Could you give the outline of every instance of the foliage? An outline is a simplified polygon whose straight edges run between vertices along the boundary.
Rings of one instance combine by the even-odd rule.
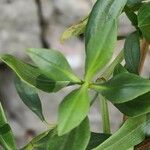
[[[149,126],[150,122],[149,114],[150,112],[150,80],[140,76],[140,72],[142,65],[143,57],[142,53],[147,50],[142,48],[139,43],[145,41],[147,45],[150,40],[150,1],[134,0],[97,0],[90,14],[78,24],[74,25],[65,31],[62,36],[62,42],[73,36],[77,36],[84,33],[85,37],[85,51],[86,55],[85,64],[85,72],[83,81],[74,72],[63,54],[56,50],[49,49],[37,49],[31,48],[26,51],[34,63],[28,64],[17,58],[8,54],[0,55],[0,59],[10,67],[16,73],[15,81],[16,89],[24,104],[40,118],[42,122],[48,124],[43,115],[42,104],[40,99],[37,93],[38,89],[48,93],[56,92],[68,86],[75,86],[75,89],[66,96],[63,99],[59,106],[58,119],[57,123],[52,129],[48,126],[48,130],[34,138],[21,150],[34,150],[32,149],[42,150],[124,150],[134,149],[134,147],[150,136]],[[135,29],[135,31],[126,37],[124,48],[114,60],[111,64],[109,64],[115,49],[117,40],[118,20],[119,16],[124,12],[131,22]],[[13,135],[5,116],[1,105],[0,107],[0,144],[7,150],[16,150]],[[88,117],[88,113],[92,105],[98,96],[99,98],[103,124],[103,133],[94,133],[90,131],[90,125]],[[109,101],[120,111],[127,116],[127,120],[122,125],[114,134],[111,134],[107,101]],[[91,99],[89,93],[91,90],[96,92],[95,98]],[[125,59],[125,65],[119,64]],[[100,74],[99,78],[95,81],[95,77]]]

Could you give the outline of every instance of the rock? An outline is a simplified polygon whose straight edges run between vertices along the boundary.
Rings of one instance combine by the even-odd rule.
[[[40,29],[38,23],[37,9],[35,4],[34,1],[35,0],[25,0],[27,1],[21,0],[14,0],[9,3],[5,1],[5,4],[3,0],[3,2],[0,6],[0,53],[9,53],[14,54],[20,56],[24,58],[24,51],[26,48],[33,47],[41,47],[40,36]]]
[[[57,21],[63,25],[68,25],[73,23],[78,20],[79,20],[84,17],[88,15],[91,8],[91,6],[87,0],[55,0],[54,2],[55,12],[55,16],[53,17],[56,17]]]

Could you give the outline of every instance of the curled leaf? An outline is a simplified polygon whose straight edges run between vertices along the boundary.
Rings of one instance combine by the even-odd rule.
[[[65,31],[64,32],[61,37],[61,42],[63,43],[67,40],[73,36],[77,36],[84,33],[88,20],[88,17],[86,17],[86,18],[77,24],[73,25],[70,27]]]

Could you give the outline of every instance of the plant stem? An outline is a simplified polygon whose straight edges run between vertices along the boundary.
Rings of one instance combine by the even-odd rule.
[[[135,150],[146,150],[146,148],[150,148],[150,138],[149,138],[145,140],[141,143],[135,147]]]
[[[102,118],[103,128],[103,132],[109,134],[111,133],[110,128],[110,122],[109,118],[108,105],[107,101],[103,96],[99,95],[100,99],[100,107]],[[111,64],[109,65],[103,73],[100,78],[97,79],[97,82],[101,81],[102,83],[104,80],[108,80],[112,74],[114,69],[115,68],[117,64],[121,63],[123,61],[124,55],[123,50],[121,50],[121,51]],[[94,96],[97,98],[97,95]]]
[[[103,131],[104,133],[109,134],[111,133],[110,128],[110,123],[109,116],[108,105],[107,101],[103,96],[99,95],[100,103],[100,108],[102,117]]]
[[[141,58],[139,72],[141,73],[143,68],[146,56],[149,48],[149,45],[148,40],[147,42],[144,38],[141,43]]]

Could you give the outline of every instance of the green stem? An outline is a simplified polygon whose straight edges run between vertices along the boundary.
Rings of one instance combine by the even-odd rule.
[[[100,99],[100,106],[102,118],[103,130],[104,133],[109,134],[111,133],[110,128],[109,114],[108,109],[108,104],[106,100],[103,96],[99,95]]]

